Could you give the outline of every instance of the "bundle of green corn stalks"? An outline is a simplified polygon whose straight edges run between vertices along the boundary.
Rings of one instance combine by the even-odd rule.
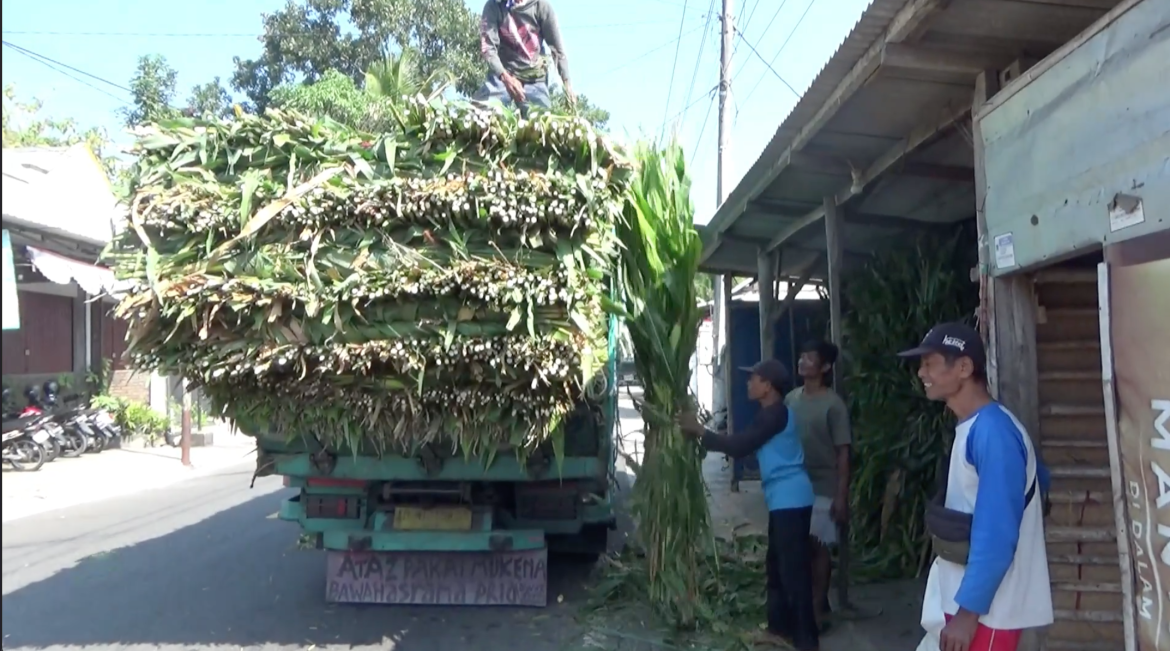
[[[936,471],[951,442],[954,422],[943,404],[926,400],[917,376],[917,367],[895,357],[892,353],[913,346],[936,323],[967,319],[978,305],[978,287],[969,281],[969,269],[974,265],[975,237],[966,227],[949,236],[930,236],[915,245],[882,252],[866,267],[845,278],[845,294],[849,307],[844,324],[847,349],[850,355],[846,381],[851,407],[856,451],[851,494],[851,546],[857,555],[853,573],[866,580],[917,576],[932,558],[923,520],[925,506],[936,487]]]
[[[703,245],[694,227],[684,153],[677,144],[658,150],[643,144],[636,155],[640,163],[633,179],[622,219],[618,221],[625,322],[634,351],[635,369],[645,393],[641,409],[644,425],[645,452],[634,488],[633,511],[648,564],[647,585],[651,602],[673,623],[687,628],[704,616],[701,575],[709,544],[706,495],[700,468],[702,453],[700,447],[683,435],[675,420],[677,413],[694,408],[688,387],[701,317],[695,283]]]
[[[335,122],[275,111],[227,122],[180,120],[146,127],[139,132],[130,225],[106,252],[119,277],[132,283],[117,312],[130,323],[128,354],[137,367],[183,376],[202,389],[216,407],[245,426],[255,423],[287,436],[314,435],[325,445],[401,452],[423,443],[446,442],[468,454],[508,447],[522,451],[549,439],[606,361],[608,319],[603,307],[617,250],[613,225],[622,208],[631,167],[625,155],[582,120],[541,115],[527,121],[499,108],[416,100],[397,116],[398,130],[378,135],[359,133]]]

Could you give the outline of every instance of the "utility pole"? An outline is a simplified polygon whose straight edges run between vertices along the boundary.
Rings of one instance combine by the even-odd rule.
[[[731,107],[731,66],[734,31],[733,12],[734,0],[722,0],[720,68],[718,93],[719,113],[716,191],[719,206],[726,200],[730,185],[726,178],[729,152]],[[724,291],[725,282],[721,274],[712,278],[712,305],[713,361],[712,366],[713,412],[727,407],[727,426],[731,426],[731,406],[727,398],[730,355],[722,356],[723,349],[731,343],[726,335],[729,330],[731,295]]]

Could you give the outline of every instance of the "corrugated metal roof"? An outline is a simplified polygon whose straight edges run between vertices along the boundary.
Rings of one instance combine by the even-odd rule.
[[[750,198],[746,196],[774,163],[792,144],[799,132],[808,124],[827,102],[841,83],[875,41],[884,34],[896,14],[912,0],[874,0],[864,12],[836,52],[822,68],[813,82],[779,127],[756,161],[732,191],[713,217],[710,224],[715,225],[728,218],[727,207]]]
[[[6,223],[37,229],[59,236],[73,238],[102,246],[109,241],[123,213],[113,192],[104,169],[86,144],[79,144],[67,147],[4,148],[2,157],[3,183],[1,195],[3,218]]]

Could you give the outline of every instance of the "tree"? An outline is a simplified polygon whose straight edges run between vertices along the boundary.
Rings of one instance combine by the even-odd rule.
[[[132,106],[121,110],[125,124],[129,127],[176,117],[180,112],[173,107],[177,83],[177,73],[161,54],[152,54],[139,57],[138,64],[129,84],[133,100]]]
[[[193,116],[207,119],[214,117],[229,117],[232,113],[233,105],[232,96],[222,84],[220,77],[216,76],[212,81],[197,85],[193,87],[186,104],[186,112]]]
[[[310,115],[325,116],[363,131],[378,132],[394,129],[390,107],[391,100],[378,94],[367,92],[356,85],[351,77],[336,70],[328,70],[315,83],[283,84],[272,91],[268,102],[270,106],[294,110]]]
[[[178,84],[178,73],[161,54],[153,54],[140,57],[129,85],[133,99],[133,105],[120,111],[125,123],[129,127],[176,117],[183,115],[205,118],[230,116],[232,110],[232,97],[217,76],[212,81],[193,86],[185,105],[180,105],[175,101]]]
[[[275,89],[285,84],[318,81],[330,70],[335,70],[361,84],[368,69],[391,53],[413,48],[418,54],[418,68],[423,79],[445,71],[452,75],[460,92],[469,94],[482,84],[486,68],[480,57],[477,28],[479,18],[460,0],[306,0],[302,3],[289,0],[283,9],[264,16],[263,52],[258,58],[246,60],[236,57],[232,86],[251,100],[254,110],[263,110]]]
[[[419,59],[414,49],[406,48],[397,55],[388,55],[382,60],[371,65],[364,77],[364,90],[398,103],[402,98],[422,95],[429,99],[437,97],[458,81],[449,70],[436,70],[424,75],[419,65]]]
[[[596,128],[604,130],[610,118],[610,113],[594,105],[584,95],[579,95],[575,106],[570,103],[566,94],[561,86],[557,86],[552,89],[551,96],[553,112],[580,116],[590,121]]]
[[[86,143],[101,162],[111,181],[116,181],[123,167],[115,157],[109,154],[112,147],[108,135],[104,130],[94,127],[82,130],[73,119],[58,119],[42,116],[43,103],[34,98],[29,101],[19,100],[14,84],[6,84],[3,89],[2,142],[4,148],[15,147],[58,147]]]

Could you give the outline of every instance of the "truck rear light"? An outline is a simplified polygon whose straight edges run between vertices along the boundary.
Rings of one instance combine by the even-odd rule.
[[[570,520],[576,518],[583,493],[587,487],[584,483],[569,481],[561,482],[533,482],[518,486],[515,494],[517,518],[528,520]]]
[[[360,498],[356,497],[325,495],[309,495],[302,498],[306,517],[316,519],[356,519],[360,517]]]
[[[365,489],[367,485],[366,480],[356,480],[325,477],[311,477],[306,479],[306,486],[313,487],[348,488]]]

